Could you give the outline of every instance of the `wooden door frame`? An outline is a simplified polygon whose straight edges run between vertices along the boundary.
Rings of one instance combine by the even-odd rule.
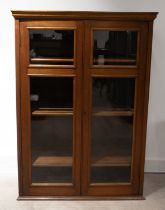
[[[81,104],[81,87],[82,81],[81,77],[82,71],[82,21],[27,21],[20,23],[20,28],[18,32],[20,39],[19,48],[20,61],[19,62],[20,66],[19,73],[19,89],[17,89],[17,95],[20,95],[20,108],[21,134],[19,142],[19,158],[21,162],[19,169],[20,191],[20,195],[27,196],[55,196],[53,195],[62,196],[71,196],[80,194],[80,173],[81,145]],[[66,184],[64,183],[56,185],[54,184],[48,184],[38,185],[32,184],[31,179],[31,127],[30,96],[30,76],[35,77],[39,76],[54,77],[73,77],[73,92],[74,98],[73,104],[74,108],[73,127],[73,179],[72,177],[73,183],[71,184]],[[56,25],[58,23],[60,25],[72,28],[75,28],[76,34],[76,44],[76,49],[75,64],[76,64],[73,68],[67,67],[65,68],[44,66],[44,68],[39,66],[33,67],[29,66],[28,61],[29,56],[28,48],[29,50],[28,27],[36,26],[43,27]]]
[[[97,23],[93,21],[87,21],[85,24],[85,30],[84,69],[84,87],[83,122],[83,155],[82,162],[83,160],[82,169],[83,179],[81,180],[82,184],[82,192],[83,196],[122,196],[141,195],[140,190],[142,183],[140,180],[140,172],[143,168],[143,164],[141,158],[141,149],[145,143],[145,139],[141,136],[143,132],[143,123],[140,123],[144,120],[143,112],[143,108],[145,97],[144,98],[145,78],[146,59],[147,53],[147,42],[148,30],[147,23],[141,23],[134,21],[122,22],[109,21],[97,21]],[[133,154],[131,174],[132,174],[130,183],[112,184],[90,184],[90,178],[91,140],[91,131],[92,95],[92,77],[111,77],[118,78],[116,77],[125,78],[135,78],[135,96],[134,115],[135,113],[134,122],[133,143],[132,150]],[[118,66],[100,67],[92,66],[91,58],[92,48],[92,38],[91,31],[97,27],[105,29],[106,27],[113,28],[118,28],[121,30],[128,29],[132,30],[135,29],[139,31],[138,46],[139,46],[138,55],[138,65],[134,67],[124,67]]]

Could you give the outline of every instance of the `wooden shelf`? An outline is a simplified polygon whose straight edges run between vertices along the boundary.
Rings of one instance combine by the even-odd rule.
[[[40,156],[39,156],[34,160],[32,165],[35,167],[71,167],[72,165],[72,156],[50,156],[42,155]],[[103,167],[120,166],[126,166],[126,167],[131,165],[131,156],[102,156],[104,157],[97,158],[93,158],[92,163],[92,167]]]
[[[70,156],[38,156],[33,163],[33,166],[38,167],[69,167],[67,166],[71,167],[72,165],[72,157]]]
[[[97,167],[101,167],[116,166],[130,166],[131,164],[131,156],[104,156],[100,158],[93,158],[92,162],[92,166]]]
[[[58,116],[73,115],[73,109],[71,108],[39,108],[37,109],[32,111],[32,116]],[[102,110],[101,108],[99,109],[94,109],[93,114],[95,116],[133,116],[133,109],[128,110],[124,109],[116,109],[112,110],[108,109]]]
[[[72,62],[73,64],[74,60],[73,58],[33,58],[29,59],[32,60],[30,61],[34,63],[35,61],[36,63],[41,62],[48,62],[52,63],[57,62],[57,63],[66,62]]]
[[[39,109],[32,111],[32,116],[69,116],[73,115],[73,109],[71,108],[39,108]]]
[[[133,116],[133,109],[128,109],[130,110],[126,109],[117,109],[111,110],[113,109],[109,110],[111,109],[103,109],[105,110],[101,109],[94,109],[93,114],[95,116]]]
[[[134,59],[128,59],[122,58],[124,59],[112,58],[96,58],[98,59],[94,58],[94,63],[101,63],[105,62],[118,63],[136,63],[136,60]]]

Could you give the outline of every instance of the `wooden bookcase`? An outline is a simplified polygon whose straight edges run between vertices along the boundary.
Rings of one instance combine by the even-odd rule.
[[[143,192],[144,163],[148,101],[153,23],[157,13],[78,12],[36,11],[12,11],[15,21],[16,49],[17,110],[18,144],[19,190],[19,199],[128,199],[141,199]]]

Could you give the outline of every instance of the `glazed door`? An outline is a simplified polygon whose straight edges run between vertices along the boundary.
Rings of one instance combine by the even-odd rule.
[[[82,61],[82,23],[78,21],[29,21],[27,22],[22,22],[20,29],[21,46],[20,50],[22,63],[21,64],[21,105],[22,127],[22,152],[23,188],[24,195],[50,196],[57,195],[80,195],[80,159],[81,153],[80,149],[81,135],[81,83]]]
[[[86,46],[84,55],[85,59],[84,78],[84,105],[83,128],[83,157],[82,180],[82,195],[100,195],[104,196],[127,195],[137,195],[139,192],[138,184],[140,181],[140,170],[141,136],[142,124],[143,120],[141,116],[143,109],[144,92],[143,87],[145,63],[146,42],[145,38],[147,32],[144,24],[133,22],[120,22],[101,21],[96,23],[92,21],[86,25],[85,38]]]
[[[20,34],[21,44],[20,48],[21,60],[21,92],[22,150],[22,189],[24,195],[44,196],[85,195],[102,196],[137,195],[140,191],[139,187],[141,163],[140,159],[141,155],[142,137],[144,92],[146,44],[147,31],[145,23],[100,21],[95,22],[89,21],[29,21],[20,23]]]

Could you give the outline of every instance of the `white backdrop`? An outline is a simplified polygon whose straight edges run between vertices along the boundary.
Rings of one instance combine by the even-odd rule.
[[[0,72],[0,173],[17,173],[17,164],[16,141],[16,116],[15,93],[15,57],[14,34],[14,19],[11,14],[11,10],[71,10],[108,11],[154,11],[159,12],[158,18],[156,20],[154,26],[154,33],[153,46],[150,91],[148,126],[147,139],[146,160],[146,171],[158,172],[165,171],[165,56],[165,10],[164,12],[165,4],[164,0],[135,0],[68,0],[30,0],[26,1],[18,0],[0,0],[0,61],[1,65]]]

